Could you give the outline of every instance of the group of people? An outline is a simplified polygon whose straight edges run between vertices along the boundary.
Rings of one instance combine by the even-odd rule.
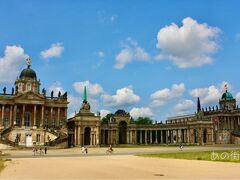
[[[39,149],[36,147],[33,148],[33,154],[34,156],[38,154],[41,155],[45,154],[46,156],[47,152],[47,147],[45,146],[43,150],[43,148],[39,148]],[[44,153],[43,151],[44,149]]]
[[[81,147],[81,152],[87,154],[88,154],[88,148],[84,146]],[[106,152],[108,154],[113,152],[113,148],[111,144],[110,144]]]

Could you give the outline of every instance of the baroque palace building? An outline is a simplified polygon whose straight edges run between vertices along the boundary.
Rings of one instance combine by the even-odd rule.
[[[240,144],[240,110],[236,104],[236,98],[235,100],[230,92],[226,89],[219,101],[219,105],[214,106],[216,107],[201,108],[200,101],[198,97],[197,112],[193,114],[168,118],[165,123],[158,123],[147,125],[142,125],[136,124],[129,114],[123,110],[117,110],[111,118],[106,124],[101,124],[100,114],[94,115],[96,114],[90,112],[90,106],[86,98],[86,86],[83,94],[85,94],[83,102],[79,112],[72,118],[68,119],[69,143],[69,147],[88,145],[93,146],[113,144],[113,145],[120,144],[196,144],[200,145],[209,144],[232,144],[230,143]]]
[[[196,144],[200,145],[209,144],[240,144],[240,110],[237,105],[236,101],[226,87],[225,91],[220,98],[219,104],[214,107],[202,108],[198,97],[197,106],[197,111],[193,114],[168,118],[165,123],[158,123],[146,125],[136,124],[128,112],[121,110],[117,110],[107,123],[103,124],[100,117],[100,113],[96,113],[91,112],[91,107],[87,99],[87,90],[84,86],[84,97],[79,111],[74,117],[67,119],[67,108],[68,104],[67,97],[67,92],[62,95],[58,91],[58,96],[54,98],[54,92],[52,91],[50,96],[46,96],[46,90],[43,88],[40,94],[40,80],[37,80],[36,72],[30,68],[30,59],[28,59],[28,67],[22,71],[15,82],[15,86],[10,93],[7,93],[5,86],[0,94],[0,143],[3,143],[14,146],[22,146],[47,145],[57,147],[92,146],[126,144]]]
[[[12,88],[11,94],[6,92],[6,87],[3,88],[3,92],[0,95],[0,126],[1,134],[0,141],[7,144],[16,146],[17,145],[21,146],[44,145],[55,145],[60,144],[67,141],[67,130],[66,126],[67,118],[67,93],[61,95],[60,91],[57,98],[53,96],[54,92],[52,91],[50,96],[46,96],[46,90],[43,88],[40,94],[40,80],[37,80],[37,76],[35,71],[30,68],[30,57],[26,60],[28,64],[26,69],[23,69],[19,76],[15,82],[15,88]]]

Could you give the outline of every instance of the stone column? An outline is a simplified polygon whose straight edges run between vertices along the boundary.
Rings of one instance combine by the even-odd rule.
[[[161,130],[160,133],[161,133],[160,136],[160,143],[163,144],[163,130]]]
[[[212,144],[216,143],[214,141],[214,131],[215,130],[211,129],[211,133],[212,137],[211,135],[212,140]]]
[[[50,118],[49,127],[53,127],[52,126],[53,122],[52,124],[53,120],[53,107],[51,107],[50,110]]]
[[[127,144],[129,144],[129,131],[128,129],[126,133],[127,137]]]
[[[96,145],[99,145],[100,144],[100,140],[99,135],[100,134],[99,131],[100,129],[98,125],[97,124],[96,131]]]
[[[75,130],[74,135],[74,144],[76,147],[77,143],[77,138],[78,140],[77,133],[77,126],[75,126],[74,132]]]
[[[15,103],[14,107],[13,118],[13,124],[15,127],[16,123],[16,119],[17,115],[16,117],[17,109],[17,105]]]
[[[2,105],[2,115],[1,120],[2,118],[1,123],[1,125],[4,126],[4,119],[5,109],[5,105]]]
[[[179,141],[178,136],[178,129],[175,130],[176,134],[176,143],[180,143],[177,141]]]
[[[152,144],[152,130],[150,130],[150,144]]]
[[[147,139],[148,130],[145,130],[145,144],[148,144]]]
[[[85,144],[82,142],[81,136],[82,132],[81,134],[81,129],[80,128],[82,127],[78,126],[78,138],[77,136],[78,140],[78,145],[80,145],[80,146]],[[91,138],[90,141],[91,143]]]
[[[23,104],[22,113],[22,126],[26,125],[24,124],[25,114],[25,104]]]
[[[56,125],[60,127],[60,108],[58,106],[57,117],[57,121]]]
[[[189,129],[186,129],[187,133],[186,132],[187,136],[187,142],[189,145],[189,138],[190,134],[189,136],[190,132],[189,134]]]
[[[36,105],[34,105],[34,119],[33,126],[36,126]]]
[[[166,144],[168,144],[168,134],[169,134],[167,129],[166,132]]]
[[[41,118],[40,127],[43,127],[44,119],[44,106],[42,104],[41,114]]]
[[[157,131],[156,129],[155,132],[155,144],[158,144]]]
[[[142,144],[142,130],[140,130],[140,144]]]
[[[13,111],[12,113],[13,109],[12,111],[12,105],[10,105],[10,126],[14,125],[13,124],[12,119],[13,121],[12,115],[13,117]]]

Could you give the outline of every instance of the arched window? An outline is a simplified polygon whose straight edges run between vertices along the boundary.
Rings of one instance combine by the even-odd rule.
[[[20,127],[20,118],[18,116],[16,119],[16,126],[19,127]]]
[[[45,118],[45,122],[44,125],[45,123],[45,128],[48,128],[49,126],[48,122],[48,118]]]
[[[25,127],[29,127],[30,125],[30,114],[31,113],[27,112],[25,114],[25,120],[24,124],[25,122]]]
[[[18,91],[21,92],[22,90],[22,84],[20,82],[18,85]]]
[[[55,128],[56,126],[56,119],[53,119],[52,122],[52,127]]]
[[[27,91],[31,91],[31,84],[27,83]]]
[[[4,128],[7,128],[9,125],[9,121],[8,117],[5,117],[4,120],[3,124],[4,122]]]

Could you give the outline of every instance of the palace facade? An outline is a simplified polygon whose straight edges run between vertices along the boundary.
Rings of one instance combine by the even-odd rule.
[[[236,104],[236,100],[228,90],[226,89],[220,98],[219,104],[214,107],[202,108],[198,97],[196,112],[193,114],[168,118],[165,123],[143,124],[137,124],[128,113],[123,110],[117,110],[109,120],[104,125],[101,120],[100,113],[95,114],[91,112],[91,107],[87,99],[87,90],[84,86],[84,95],[82,104],[79,111],[74,117],[67,119],[67,108],[68,104],[67,97],[67,92],[62,95],[59,91],[57,98],[52,91],[50,96],[47,96],[45,88],[40,93],[40,80],[37,80],[36,72],[30,68],[30,61],[27,68],[22,70],[15,82],[15,87],[8,94],[5,86],[0,94],[0,143],[16,146],[22,146],[47,145],[57,147],[92,146],[124,144],[196,144],[200,145],[207,144],[240,144],[240,110]]]
[[[15,146],[33,146],[34,144],[39,145],[56,145],[62,143],[67,143],[67,128],[66,124],[67,120],[67,93],[63,94],[59,93],[57,97],[53,96],[54,92],[51,92],[51,96],[46,96],[46,91],[43,87],[41,94],[40,91],[40,80],[37,80],[37,76],[35,71],[30,68],[30,61],[26,69],[23,69],[19,76],[15,82],[15,88],[12,88],[11,92],[7,93],[6,87],[3,88],[3,91],[0,95],[0,134],[1,132],[0,141],[3,143]]]

